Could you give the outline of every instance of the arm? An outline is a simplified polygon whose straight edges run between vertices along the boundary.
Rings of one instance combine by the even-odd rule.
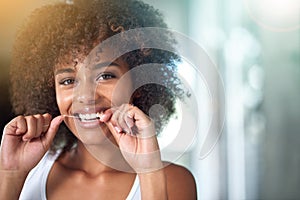
[[[11,171],[1,170],[0,173],[0,198],[3,199],[12,200],[16,200],[18,199],[22,189],[24,183],[27,176],[27,173],[24,173],[16,171]]]
[[[191,173],[185,168],[169,163],[167,164],[162,162],[153,122],[140,110],[136,107],[126,104],[119,107],[107,110],[100,116],[100,120],[106,123],[120,148],[122,155],[138,175],[140,182],[142,200],[167,200],[168,198],[173,200],[180,199],[194,200],[197,199],[195,180]]]
[[[2,139],[0,151],[0,199],[13,200],[18,199],[19,196],[26,178],[30,170],[38,163],[49,148],[54,137],[63,118],[60,115],[52,120],[50,114],[43,114],[45,115],[21,116],[15,118],[5,126]]]
[[[163,199],[180,200],[196,200],[197,198],[196,184],[193,175],[184,167],[169,163],[164,163],[165,167],[162,169],[149,173],[143,173],[138,175],[139,177],[142,196],[143,200]]]
[[[125,104],[120,107],[108,109],[100,116],[100,120],[106,123],[117,143],[124,158],[132,168],[138,175],[140,182],[141,192],[143,200],[167,200],[167,182],[165,173],[162,162],[154,125],[153,121],[138,108],[129,104]]]
[[[167,181],[164,169],[161,169],[156,171],[147,173],[143,173],[139,174],[138,175],[140,181],[140,185],[142,197],[143,200],[156,200],[154,199],[167,200],[168,198],[167,185]]]
[[[190,200],[195,200],[197,199],[197,195],[196,184],[194,177],[190,172],[190,171],[183,167],[178,165],[167,163],[166,162],[166,167],[164,168],[166,176],[167,182],[167,187],[168,195],[169,199],[176,200],[183,200],[181,199]]]

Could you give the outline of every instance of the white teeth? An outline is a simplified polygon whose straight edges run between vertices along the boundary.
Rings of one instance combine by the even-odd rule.
[[[98,115],[95,113],[91,113],[93,114],[79,114],[79,118],[83,121],[93,120],[97,119]]]

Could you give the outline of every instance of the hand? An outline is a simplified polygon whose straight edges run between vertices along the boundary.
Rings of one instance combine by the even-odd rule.
[[[159,148],[156,136],[156,130],[155,132],[154,122],[145,114],[138,108],[129,104],[123,104],[122,106],[111,108],[102,113],[99,119],[106,124],[110,130],[116,141],[120,149],[123,156],[130,166],[138,173],[147,172],[160,169],[162,165]]]
[[[0,170],[17,171],[28,173],[38,163],[49,148],[57,131],[59,126],[63,119],[63,117],[59,116],[51,120],[51,114],[36,114],[38,115],[24,116],[19,116],[15,118],[6,125],[4,129],[0,152]]]

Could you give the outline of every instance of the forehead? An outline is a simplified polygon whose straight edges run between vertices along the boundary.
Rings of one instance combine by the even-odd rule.
[[[104,49],[98,49],[91,51],[88,55],[84,53],[79,51],[75,52],[73,51],[60,57],[57,61],[54,67],[54,71],[60,71],[60,69],[70,68],[76,71],[83,67],[86,69],[92,69],[109,66],[113,65],[115,66],[124,67],[128,70],[128,65],[124,60],[122,57],[116,58],[114,58],[114,52],[106,47],[105,51]]]
[[[84,73],[84,74],[95,71],[100,69],[103,70],[106,68],[113,66],[118,68],[121,72],[126,73],[129,69],[128,65],[127,63],[122,60],[124,59],[119,58],[113,61],[104,58],[98,60],[94,62],[82,61],[73,60],[73,61],[68,63],[60,64],[55,67],[54,74],[56,75],[64,73]]]

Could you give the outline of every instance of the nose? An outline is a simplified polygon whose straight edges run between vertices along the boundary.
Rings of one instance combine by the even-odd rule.
[[[96,90],[96,84],[91,81],[84,79],[86,80],[80,81],[80,82],[74,90],[74,95],[77,102],[82,104],[91,105],[95,104],[97,96],[96,95],[95,88]]]

